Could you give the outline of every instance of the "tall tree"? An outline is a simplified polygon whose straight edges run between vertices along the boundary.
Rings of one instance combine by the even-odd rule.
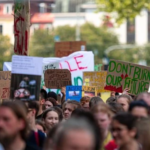
[[[100,11],[101,10],[108,12],[117,12],[118,16],[117,14],[116,20],[119,22],[123,22],[122,21],[127,18],[130,19],[131,19],[135,18],[139,13],[140,15],[141,10],[144,9],[150,9],[150,1],[148,0],[96,0],[97,3]]]
[[[3,63],[7,61],[11,61],[11,57],[13,52],[13,46],[11,45],[9,37],[5,36],[4,36],[0,34],[0,70],[4,69],[3,68]]]
[[[30,44],[29,46],[30,52],[29,54],[32,56],[36,56],[45,57],[54,56],[54,41],[53,37],[54,37],[52,33],[42,29],[39,29],[38,31],[37,29],[31,37]]]

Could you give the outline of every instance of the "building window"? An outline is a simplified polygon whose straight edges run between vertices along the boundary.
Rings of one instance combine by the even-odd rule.
[[[3,34],[3,27],[4,26],[0,25],[0,34]]]
[[[6,4],[4,8],[4,14],[11,14],[12,12],[12,4]]]
[[[135,43],[135,19],[131,20],[127,20],[127,43]]]
[[[39,12],[42,13],[46,13],[47,11],[47,7],[45,3],[40,3],[39,6]]]

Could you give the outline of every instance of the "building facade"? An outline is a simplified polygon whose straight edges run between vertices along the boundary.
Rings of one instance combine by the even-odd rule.
[[[41,28],[45,28],[47,29],[51,28],[52,24],[54,20],[52,13],[51,15],[52,10],[52,6],[55,2],[55,0],[31,0],[31,34],[33,33],[35,29]],[[12,44],[14,43],[14,18],[13,14],[14,4],[14,0],[0,0],[0,34],[9,36]]]

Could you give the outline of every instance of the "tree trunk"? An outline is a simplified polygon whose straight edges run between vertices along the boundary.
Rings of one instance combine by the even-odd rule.
[[[14,39],[15,37],[14,50],[15,54],[22,55],[28,55],[28,45],[30,33],[30,0],[14,0],[15,5],[14,6]]]

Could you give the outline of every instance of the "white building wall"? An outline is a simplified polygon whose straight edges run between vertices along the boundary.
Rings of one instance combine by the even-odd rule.
[[[13,19],[8,21],[3,19],[4,20],[0,20],[0,25],[4,26],[3,27],[3,35],[9,36],[10,40],[11,43],[14,44],[14,37],[13,26],[14,22]]]
[[[136,17],[135,22],[135,43],[139,45],[146,44],[148,41],[148,12],[146,10],[142,10],[142,11],[140,15]]]
[[[127,25],[126,21],[118,27],[114,28],[114,31],[117,35],[120,42],[120,43],[125,44],[127,43]]]

